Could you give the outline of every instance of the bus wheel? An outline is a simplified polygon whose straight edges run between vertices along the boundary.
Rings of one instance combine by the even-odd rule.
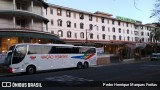
[[[89,68],[89,63],[88,62],[84,62],[84,66],[83,64],[84,69]]]
[[[26,70],[26,73],[29,74],[34,74],[36,72],[36,68],[33,66],[28,66]]]
[[[82,69],[83,66],[81,62],[78,62],[77,67],[77,69]]]

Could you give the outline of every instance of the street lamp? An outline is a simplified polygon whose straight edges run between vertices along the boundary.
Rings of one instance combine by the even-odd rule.
[[[88,30],[91,31],[91,29],[86,29],[86,46],[88,42],[88,37],[87,32],[88,34]],[[98,25],[94,25],[94,27],[92,29],[97,26]]]

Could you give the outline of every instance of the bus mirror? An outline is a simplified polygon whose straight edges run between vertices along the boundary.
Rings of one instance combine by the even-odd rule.
[[[11,50],[9,51],[8,52],[8,53],[12,53],[12,50]]]

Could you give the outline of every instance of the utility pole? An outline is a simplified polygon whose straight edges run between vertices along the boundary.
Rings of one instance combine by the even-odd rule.
[[[86,30],[86,43],[85,41],[87,47],[88,44],[88,40],[87,29]]]
[[[85,43],[87,47],[88,43],[88,33],[87,35],[88,31],[88,30],[92,31],[90,30],[92,29],[88,29],[86,29],[86,39]],[[92,30],[93,28],[98,25],[94,25],[94,27],[93,26]]]

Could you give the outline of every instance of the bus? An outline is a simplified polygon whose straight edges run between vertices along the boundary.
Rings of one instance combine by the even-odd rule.
[[[33,74],[37,72],[35,71],[50,70],[57,69],[70,68],[75,67],[79,69],[86,68],[87,68],[91,65],[96,65],[97,57],[96,47],[78,46],[71,45],[65,44],[29,44],[23,43],[25,44],[16,44],[13,46],[11,46],[7,54],[6,60],[5,61],[5,65],[7,65],[7,72],[12,73],[18,73],[25,72],[28,74]]]

